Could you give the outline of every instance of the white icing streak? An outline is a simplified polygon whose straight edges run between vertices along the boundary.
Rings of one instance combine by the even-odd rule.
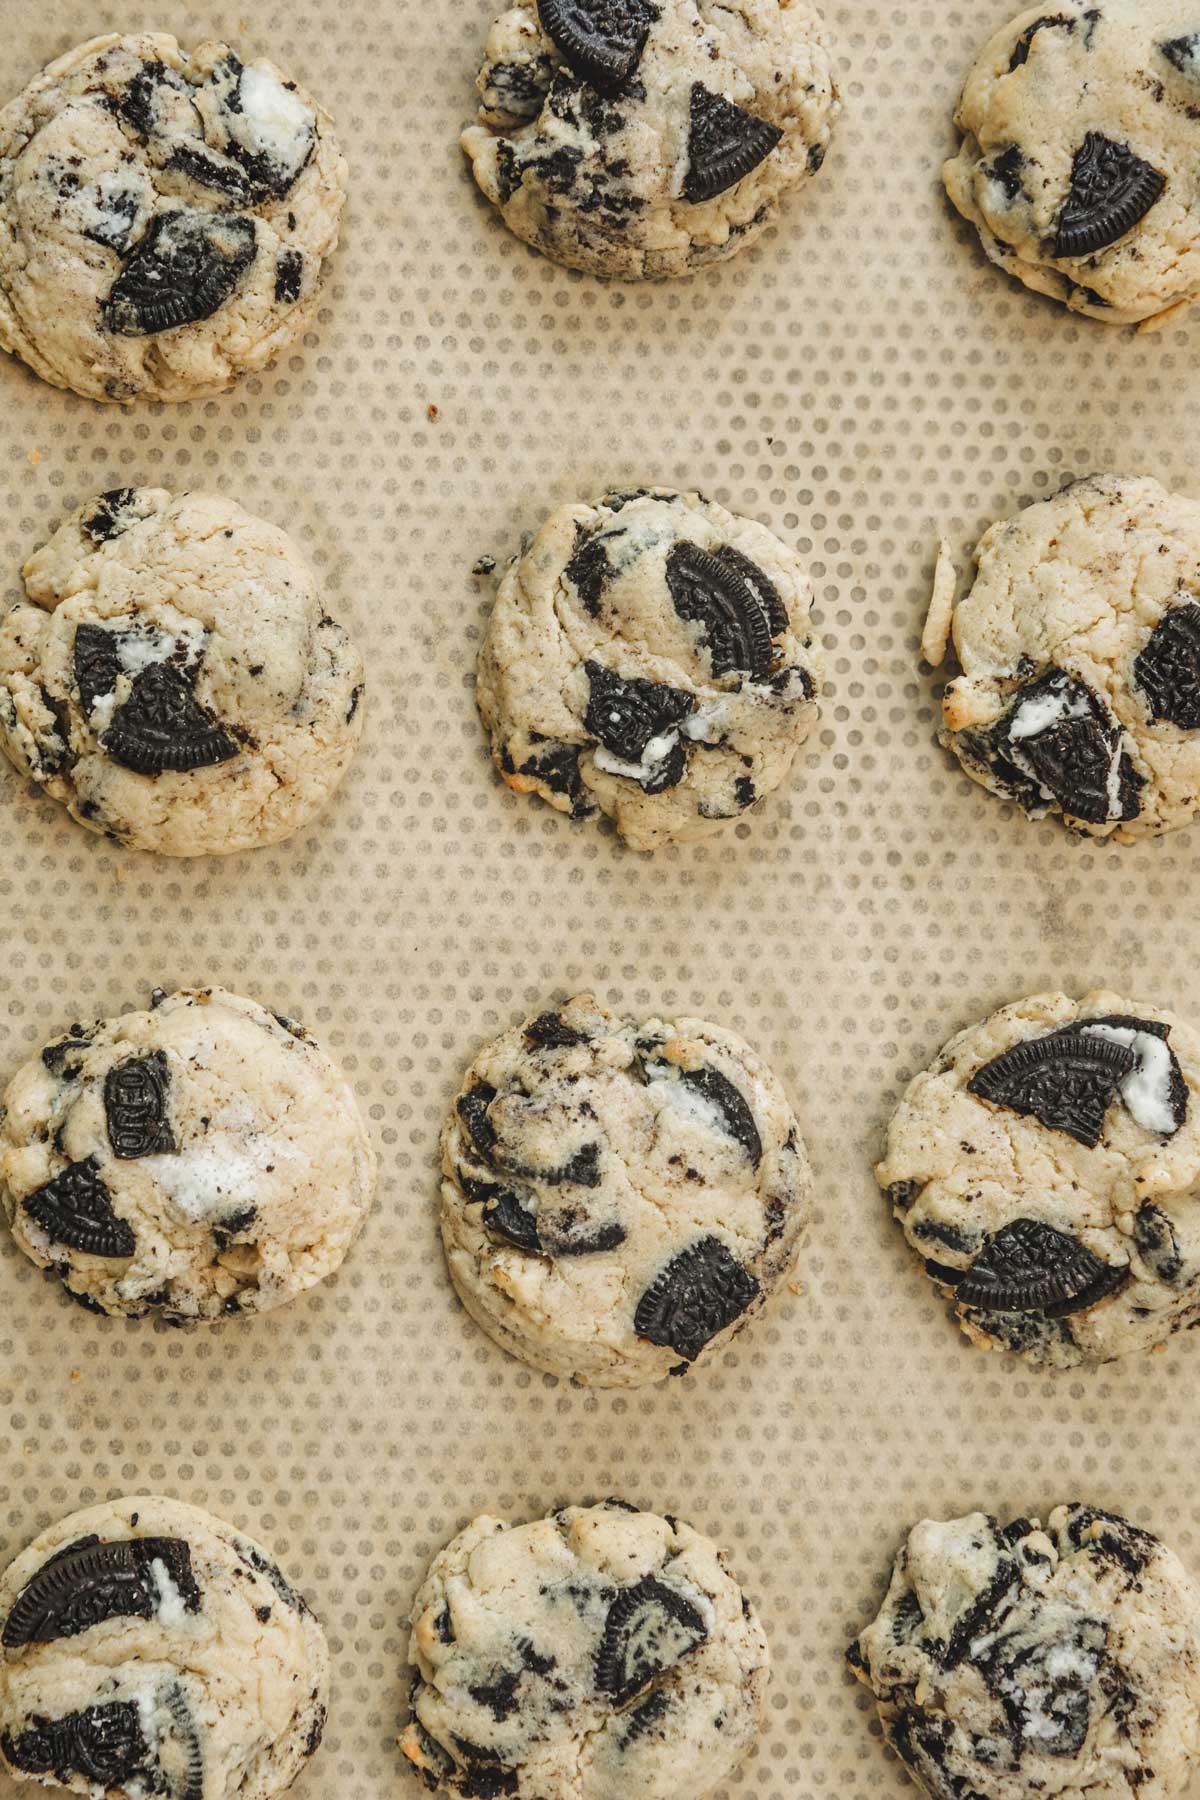
[[[1133,1050],[1138,1060],[1130,1074],[1121,1082],[1119,1091],[1122,1101],[1137,1124],[1147,1131],[1166,1136],[1172,1135],[1178,1129],[1171,1098],[1172,1058],[1166,1042],[1153,1033],[1085,1021],[1087,1033],[1114,1041]]]
[[[157,1593],[157,1616],[160,1623],[168,1629],[178,1625],[183,1621],[186,1611],[185,1601],[162,1558],[155,1558],[151,1561],[150,1570]]]

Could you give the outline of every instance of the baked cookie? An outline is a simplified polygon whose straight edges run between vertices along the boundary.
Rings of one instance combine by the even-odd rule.
[[[794,554],[761,525],[728,513],[700,496],[652,488],[561,508],[551,516],[502,578],[478,664],[477,699],[498,769],[516,792],[535,792],[576,819],[606,813],[633,849],[649,850],[711,834],[781,784],[816,721],[823,663],[808,626],[813,590]]]
[[[791,1270],[810,1212],[812,1178],[799,1128],[780,1084],[749,1046],[725,1030],[696,1019],[635,1021],[616,1017],[583,994],[504,1033],[477,1055],[442,1134],[442,1233],[451,1276],[466,1310],[499,1345],[535,1367],[595,1386],[638,1386],[714,1359]]]
[[[612,1499],[516,1527],[485,1515],[475,1520],[436,1557],[414,1603],[409,1657],[416,1670],[411,1699],[413,1716],[400,1745],[432,1790],[462,1796],[508,1795],[530,1800],[699,1800],[727,1778],[757,1735],[768,1679],[769,1651],[761,1625],[714,1544],[680,1520],[654,1516]]]
[[[1015,1002],[952,1039],[930,1069],[913,1079],[891,1121],[884,1158],[875,1171],[908,1240],[941,1290],[953,1299],[962,1329],[977,1346],[1014,1350],[1031,1363],[1061,1367],[1113,1358],[1160,1344],[1200,1318],[1200,1035],[1172,1015],[1099,990],[1077,1001],[1057,992]]]
[[[1055,1508],[1046,1525],[1024,1517],[1004,1526],[980,1511],[948,1522],[923,1521],[908,1534],[879,1615],[847,1653],[851,1666],[875,1694],[886,1737],[915,1780],[935,1800],[1024,1800],[1035,1794],[1070,1800],[1166,1800],[1183,1792],[1200,1756],[1200,1593],[1177,1557],[1158,1538],[1111,1513],[1074,1503]]]
[[[58,1274],[70,1296],[91,1311],[135,1317],[154,1312],[175,1325],[271,1310],[337,1270],[364,1223],[374,1190],[375,1156],[347,1081],[301,1025],[220,989],[204,989],[155,997],[154,1009],[71,1029],[21,1068],[7,1089],[0,1126],[0,1181],[5,1209],[17,1244],[35,1263]]]
[[[0,1751],[5,1769],[17,1778],[115,1800],[266,1800],[288,1788],[321,1742],[329,1691],[329,1653],[324,1633],[311,1610],[260,1545],[195,1507],[167,1498],[140,1496],[113,1500],[75,1514],[43,1533],[8,1569],[0,1585]]]
[[[264,59],[245,66],[226,44],[205,42],[188,57],[169,34],[102,35],[56,60],[0,112],[0,344],[53,384],[100,401],[188,400],[222,391],[241,373],[262,368],[302,336],[315,314],[323,264],[336,246],[348,172],[325,112]]]
[[[773,219],[782,196],[821,168],[840,107],[823,20],[809,0],[745,0],[735,9],[702,0],[523,0],[499,16],[489,36],[478,81],[481,122],[466,129],[461,139],[478,184],[515,234],[560,264],[598,276],[630,280],[681,275],[739,252]]]
[[[119,488],[86,503],[24,567],[27,598],[0,620],[0,746],[17,769],[62,803],[79,822],[125,845],[176,857],[222,854],[277,843],[309,824],[335,791],[350,762],[364,722],[362,659],[344,629],[326,614],[317,583],[289,536],[222,497]]]
[[[1036,818],[1056,812],[1076,833],[1128,843],[1188,825],[1200,810],[1200,503],[1169,493],[1150,479],[1097,474],[991,527],[974,553],[979,570],[971,591],[951,614],[952,581],[939,582],[924,649],[929,660],[941,662],[949,625],[962,674],[945,689],[941,739],[975,780]]]
[[[944,166],[945,186],[956,208],[977,227],[987,256],[1029,288],[1057,299],[1073,311],[1117,325],[1162,318],[1200,293],[1200,16],[1191,0],[1054,0],[1024,11],[988,42],[967,81],[955,118],[964,140],[958,155]]]

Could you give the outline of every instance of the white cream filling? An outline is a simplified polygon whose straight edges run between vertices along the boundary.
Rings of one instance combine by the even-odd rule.
[[[1067,718],[1085,718],[1091,715],[1087,701],[1077,698],[1072,700],[1065,688],[1027,699],[1018,708],[1012,719],[1008,732],[1010,740],[1016,741],[1038,736]]]
[[[242,113],[228,115],[229,128],[245,149],[263,152],[289,171],[304,161],[315,122],[314,115],[294,91],[287,89],[270,71],[248,66],[242,71],[238,92]]]
[[[257,1204],[257,1182],[262,1173],[279,1161],[280,1146],[264,1138],[233,1139],[232,1134],[213,1131],[197,1143],[176,1154],[157,1155],[143,1159],[141,1166],[151,1175],[160,1191],[193,1223],[219,1212],[229,1212]]]
[[[649,740],[646,745],[640,762],[632,763],[622,760],[598,743],[592,756],[596,766],[605,772],[622,776],[641,782],[652,778],[661,768],[674,749],[678,741],[678,732],[674,730]]]
[[[1083,1021],[1089,1035],[1105,1038],[1132,1049],[1138,1058],[1134,1068],[1121,1083],[1119,1089],[1121,1100],[1137,1124],[1147,1131],[1166,1136],[1174,1135],[1177,1125],[1171,1102],[1171,1056],[1166,1042],[1152,1033]]]
[[[162,1558],[156,1558],[151,1561],[150,1570],[157,1593],[157,1616],[160,1623],[168,1629],[178,1625],[183,1621],[187,1610],[184,1599]]]

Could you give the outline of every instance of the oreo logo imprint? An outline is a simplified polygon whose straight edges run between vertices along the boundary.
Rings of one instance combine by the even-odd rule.
[[[233,295],[255,256],[257,238],[253,219],[239,214],[215,214],[185,208],[156,214],[143,238],[131,253],[100,311],[105,328],[117,335],[134,337],[154,335],[211,317]]]
[[[558,49],[571,69],[602,92],[613,93],[625,84],[635,72],[641,60],[651,24],[660,17],[659,8],[648,0],[537,0],[541,27]]]
[[[678,785],[686,773],[687,755],[674,728],[694,710],[694,697],[685,691],[639,678],[626,680],[592,660],[584,664],[591,688],[584,720],[585,730],[623,767],[609,770],[637,780],[647,794],[658,794]]]
[[[1173,724],[1184,730],[1200,730],[1200,604],[1192,601],[1170,608],[1154,629],[1133,665],[1134,682],[1145,696],[1151,721]]]
[[[1167,184],[1164,176],[1125,145],[1096,132],[1089,132],[1075,154],[1069,195],[1060,214],[1053,243],[1053,255],[1064,258],[1091,255],[1115,243],[1135,227],[1161,198]]]
[[[68,1546],[47,1560],[20,1593],[5,1624],[1,1641],[6,1649],[74,1637],[113,1617],[153,1618],[166,1600],[195,1615],[200,1610],[201,1596],[192,1571],[189,1546],[183,1540],[153,1537],[103,1543],[94,1535]]]
[[[997,1312],[1037,1313],[1046,1318],[1063,1318],[1092,1306],[1125,1285],[1131,1275],[1128,1267],[1105,1264],[1076,1239],[1043,1222],[1022,1217],[993,1235],[967,1271],[960,1272],[937,1266],[933,1272],[937,1280],[954,1287],[957,1304]]]
[[[238,743],[196,698],[193,691],[194,671],[190,677],[167,661],[149,665],[135,676],[128,698],[119,706],[101,740],[104,750],[118,763],[141,775],[156,776],[166,772],[184,772],[230,760],[239,753]]]
[[[114,1212],[109,1192],[100,1178],[96,1158],[91,1157],[71,1163],[59,1175],[21,1200],[22,1209],[43,1229],[54,1242],[89,1255],[112,1259],[131,1258],[137,1245],[131,1226]]]
[[[698,1608],[675,1588],[649,1576],[633,1586],[620,1591],[610,1607],[596,1659],[595,1686],[617,1706],[625,1706],[654,1677],[672,1667],[707,1637],[707,1629]]]
[[[769,675],[775,658],[773,638],[787,630],[788,616],[773,585],[755,565],[729,545],[711,554],[688,542],[678,542],[668,555],[666,569],[667,584],[677,615],[700,626],[715,677],[738,671],[761,681]]]
[[[634,1321],[635,1334],[649,1342],[673,1349],[685,1362],[693,1362],[709,1342],[748,1310],[761,1295],[761,1286],[718,1238],[708,1236],[689,1247],[664,1267],[637,1303]]]
[[[114,1153],[120,1160],[132,1160],[155,1154],[178,1152],[178,1146],[167,1115],[171,1078],[165,1053],[160,1050],[142,1058],[131,1059],[109,1070],[104,1083],[104,1103],[109,1140]]]
[[[967,1084],[967,1091],[1008,1110],[1034,1117],[1048,1128],[1063,1131],[1091,1149],[1099,1143],[1108,1110],[1118,1094],[1137,1125],[1164,1137],[1171,1137],[1185,1122],[1189,1089],[1168,1041],[1169,1027],[1158,1022],[1117,1015],[1083,1020],[1036,1038],[1023,1040],[981,1067]]]
[[[697,82],[692,87],[687,171],[683,189],[685,200],[695,205],[712,199],[739,183],[773,152],[782,139],[782,131]]]

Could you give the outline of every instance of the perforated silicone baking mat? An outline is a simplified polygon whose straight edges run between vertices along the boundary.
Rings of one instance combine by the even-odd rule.
[[[220,488],[294,531],[369,655],[370,715],[359,761],[329,815],[281,849],[190,865],[117,850],[0,771],[0,1073],[68,1022],[144,1003],[151,987],[219,981],[304,1018],[347,1068],[368,1112],[383,1160],[378,1209],[339,1278],[268,1318],[190,1334],[87,1317],[0,1243],[0,1554],[5,1560],[56,1516],[120,1491],[157,1490],[204,1505],[267,1540],[328,1625],[337,1681],[326,1745],[295,1790],[305,1800],[366,1800],[421,1791],[393,1748],[406,1694],[404,1615],[430,1555],[480,1509],[520,1518],[609,1491],[689,1517],[728,1546],[772,1637],[775,1674],[762,1744],[724,1794],[759,1800],[888,1799],[910,1792],[840,1654],[874,1606],[902,1529],[925,1513],[1031,1511],[1072,1496],[1120,1507],[1167,1537],[1199,1573],[1200,1343],[1054,1379],[966,1346],[904,1249],[869,1171],[899,1089],[955,1029],[1025,991],[1106,983],[1200,1019],[1195,913],[1200,830],[1128,850],[1075,844],[1054,825],[1032,826],[972,785],[934,745],[935,690],[916,653],[938,531],[964,556],[989,520],[1101,466],[1148,472],[1189,492],[1200,486],[1194,370],[1200,323],[1144,338],[1073,319],[995,273],[942,199],[938,176],[958,87],[978,43],[1014,9],[1013,0],[827,0],[847,108],[825,171],[758,249],[723,268],[662,288],[607,286],[557,270],[511,239],[475,193],[456,144],[494,0],[316,0],[237,7],[0,0],[3,87],[12,91],[74,42],[115,26],[228,37],[269,54],[334,110],[354,171],[344,239],[311,337],[269,373],[210,403],[119,412],[56,393],[7,361],[0,365],[0,590],[15,599],[21,562],[71,505],[121,483]],[[451,1296],[436,1235],[436,1133],[460,1072],[481,1042],[544,1001],[589,986],[620,1009],[708,1014],[747,1035],[786,1080],[818,1170],[818,1207],[799,1283],[708,1372],[646,1393],[589,1393],[528,1371],[484,1340]],[[720,838],[647,858],[506,791],[492,772],[472,701],[473,664],[491,592],[472,564],[507,554],[555,503],[645,481],[697,486],[798,544],[813,574],[830,672],[822,722],[788,790]]]

